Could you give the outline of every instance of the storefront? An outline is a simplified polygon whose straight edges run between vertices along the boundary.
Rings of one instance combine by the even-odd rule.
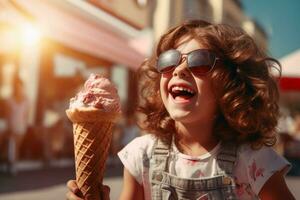
[[[29,101],[29,116],[27,120],[28,127],[23,147],[27,151],[22,151],[25,159],[37,158],[49,160],[73,156],[73,147],[71,125],[66,117],[65,113],[70,97],[74,96],[89,74],[93,72],[103,74],[112,79],[117,86],[120,94],[125,116],[132,114],[136,100],[136,86],[133,73],[146,56],[132,45],[141,31],[130,26],[108,14],[93,16],[87,11],[89,5],[81,2],[85,10],[79,9],[78,5],[73,5],[67,1],[30,1],[15,0],[1,3],[1,7],[5,13],[0,16],[0,26],[4,27],[0,32],[4,34],[8,23],[11,31],[6,42],[14,41],[10,48],[1,51],[1,63],[0,73],[1,77],[19,76],[24,81],[24,89]],[[1,79],[1,99],[8,99],[12,81]],[[26,42],[22,43],[16,39],[24,36]],[[32,153],[27,149],[34,146]],[[0,116],[3,120],[6,116]],[[34,144],[40,144],[40,148]]]

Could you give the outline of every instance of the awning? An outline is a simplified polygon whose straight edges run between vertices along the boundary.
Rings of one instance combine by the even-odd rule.
[[[280,89],[283,91],[300,91],[300,49],[297,50],[280,59],[280,62],[282,66],[282,76],[280,80]]]
[[[55,1],[25,0],[27,1],[19,0],[13,0],[14,4],[18,6],[23,10],[31,15],[35,20],[35,22],[41,29],[44,35],[67,46],[97,57],[106,59],[112,62],[125,65],[135,70],[145,58],[145,55],[133,48],[130,44],[131,39],[128,37],[128,33],[122,32],[114,27],[110,26],[108,22],[103,23],[99,22],[99,23],[95,20],[106,20],[104,19],[99,19],[89,20],[89,13],[81,10],[77,7],[66,1]]]
[[[280,84],[280,89],[283,91],[300,91],[300,78],[294,77],[281,77],[280,79],[279,86]]]

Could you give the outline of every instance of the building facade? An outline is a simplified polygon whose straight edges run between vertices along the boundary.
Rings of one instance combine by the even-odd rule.
[[[151,30],[147,29],[149,21],[149,6],[140,2],[127,0],[123,1],[69,0],[64,1],[56,0],[49,0],[45,1],[33,0],[24,1],[20,0],[8,0],[0,2],[0,32],[2,44],[0,48],[0,98],[1,108],[5,108],[5,102],[9,101],[13,92],[14,81],[12,77],[19,77],[24,84],[24,90],[29,103],[29,114],[27,119],[28,133],[24,133],[24,137],[30,136],[32,141],[36,140],[40,142],[40,152],[36,149],[22,155],[25,159],[38,158],[49,160],[73,156],[72,127],[65,114],[70,98],[76,94],[90,73],[100,73],[111,79],[118,88],[123,110],[124,118],[133,114],[135,107],[137,88],[134,72],[145,58],[151,43]],[[7,120],[4,109],[0,117],[0,136],[5,138],[5,133],[7,129]],[[23,149],[33,145],[25,142]],[[6,155],[0,155],[5,160]],[[140,42],[144,44],[141,49]],[[127,9],[122,10],[125,5]]]
[[[264,50],[267,50],[268,42],[268,37],[264,29],[255,21],[249,18],[244,12],[242,3],[238,0],[167,0],[163,1],[156,1],[157,7],[155,10],[153,27],[156,40],[167,29],[180,23],[185,20],[190,19],[202,19],[210,22],[217,23],[223,23],[243,28],[250,36],[254,38],[258,46]]]

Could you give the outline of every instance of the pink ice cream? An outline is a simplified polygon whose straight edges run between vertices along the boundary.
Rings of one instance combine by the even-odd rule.
[[[86,82],[85,81],[84,88],[73,98],[71,98],[70,103],[70,108],[82,108],[91,107],[103,110],[106,112],[121,112],[120,99],[118,95],[116,87],[106,78],[100,75],[96,74],[91,74]]]

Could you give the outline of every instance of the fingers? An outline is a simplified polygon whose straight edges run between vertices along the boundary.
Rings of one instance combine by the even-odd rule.
[[[70,180],[67,182],[67,186],[69,190],[66,194],[66,196],[67,200],[84,200],[76,195],[80,194],[79,193],[79,189],[77,185],[75,180]]]
[[[66,194],[66,196],[67,200],[84,200],[78,196],[82,195],[79,194],[81,194],[79,189],[75,180],[70,180],[67,182],[67,186],[69,190]],[[110,199],[109,194],[110,196],[110,189],[109,187],[105,185],[101,185],[100,187],[101,195],[103,200],[108,200]]]
[[[107,185],[102,185],[102,199],[105,200],[109,200],[110,199],[109,194],[110,196],[110,187],[106,186]]]
[[[79,190],[75,180],[70,180],[67,182],[67,186],[70,191],[75,194],[78,193]]]
[[[70,191],[66,193],[66,196],[67,200],[83,200],[83,199],[77,196],[73,193]]]

